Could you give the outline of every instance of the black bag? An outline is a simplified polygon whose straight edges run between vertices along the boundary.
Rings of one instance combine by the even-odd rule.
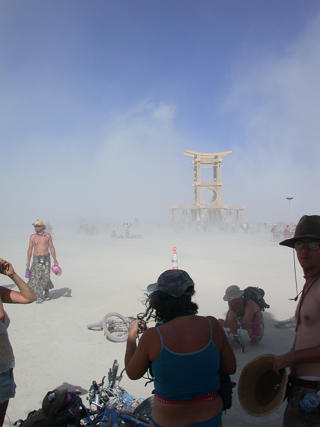
[[[244,297],[245,303],[250,299],[254,301],[259,307],[261,311],[263,311],[267,308],[270,308],[270,305],[267,304],[264,299],[265,292],[262,288],[249,286],[245,289],[244,290]]]
[[[44,399],[42,408],[30,412],[25,420],[20,419],[13,424],[19,427],[65,427],[69,425],[80,426],[80,420],[86,416],[85,410],[83,409],[82,400],[75,392],[67,392],[66,396],[68,396],[68,403],[64,404],[65,400],[61,400],[58,405],[54,403],[50,407],[50,396],[57,391],[55,390],[48,392]]]
[[[223,411],[227,411],[226,410],[231,408],[232,404],[232,395],[233,391],[232,390],[236,385],[236,383],[232,381],[230,375],[226,374],[220,374],[220,387],[218,391],[219,394],[222,399],[223,403]]]

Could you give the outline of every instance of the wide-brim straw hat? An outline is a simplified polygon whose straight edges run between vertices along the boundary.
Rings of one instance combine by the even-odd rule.
[[[305,214],[299,221],[296,227],[295,233],[293,238],[287,239],[279,243],[280,245],[287,246],[293,248],[296,240],[303,238],[311,238],[320,239],[320,216],[316,215],[309,216]]]
[[[271,354],[264,354],[254,359],[245,366],[242,371],[239,379],[238,388],[238,394],[239,400],[244,410],[249,414],[253,416],[260,417],[268,415],[272,413],[278,409],[284,400],[286,392],[288,378],[286,370],[283,370],[281,376],[277,375],[273,370],[273,364],[275,355]]]

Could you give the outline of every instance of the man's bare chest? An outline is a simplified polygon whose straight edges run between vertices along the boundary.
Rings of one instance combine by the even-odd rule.
[[[49,237],[47,234],[43,235],[37,235],[37,234],[33,236],[33,244],[34,248],[48,248],[49,242]]]
[[[296,314],[297,322],[302,324],[311,326],[316,324],[320,324],[320,303],[318,295],[320,283],[315,283],[308,291],[300,300],[296,310]]]

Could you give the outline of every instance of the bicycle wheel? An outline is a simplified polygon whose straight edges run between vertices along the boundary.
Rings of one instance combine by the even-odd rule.
[[[103,329],[102,324],[102,322],[98,322],[100,323],[88,324],[87,327],[89,330],[94,330],[101,331]]]
[[[109,313],[103,318],[102,325],[103,329],[106,336],[109,340],[116,342],[123,342],[127,340],[128,333],[129,327],[129,323],[124,316],[118,313]]]
[[[141,402],[134,411],[132,415],[138,419],[144,422],[149,423],[154,404],[154,396],[150,396],[150,397]],[[136,425],[134,422],[126,421],[123,427],[135,427]]]

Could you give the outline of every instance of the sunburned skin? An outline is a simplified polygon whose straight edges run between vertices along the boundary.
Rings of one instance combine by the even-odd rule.
[[[56,258],[56,253],[53,244],[51,235],[45,231],[43,227],[35,226],[35,233],[30,236],[27,258],[27,268],[31,267],[30,266],[30,262],[33,251],[33,256],[44,256],[49,255],[49,250],[53,258],[55,266],[59,264]]]
[[[305,294],[303,300],[301,297],[295,313],[297,321],[297,326],[295,342],[293,350],[299,350],[308,349],[316,346],[320,346],[320,336],[319,332],[320,328],[320,277],[314,283],[312,279],[306,281]],[[320,378],[320,360],[313,362],[302,362],[293,363],[291,367],[292,373],[296,376],[315,376]],[[300,324],[299,321],[299,316],[300,318]]]
[[[284,368],[288,366],[295,377],[310,376],[320,378],[320,336],[319,332],[320,328],[320,248],[312,251],[307,244],[312,241],[320,243],[319,239],[302,238],[298,240],[306,244],[301,248],[296,250],[297,257],[303,270],[306,281],[305,285],[297,306],[295,315],[297,322],[295,340],[291,351],[285,354],[276,357],[274,363],[274,369],[277,374]]]

